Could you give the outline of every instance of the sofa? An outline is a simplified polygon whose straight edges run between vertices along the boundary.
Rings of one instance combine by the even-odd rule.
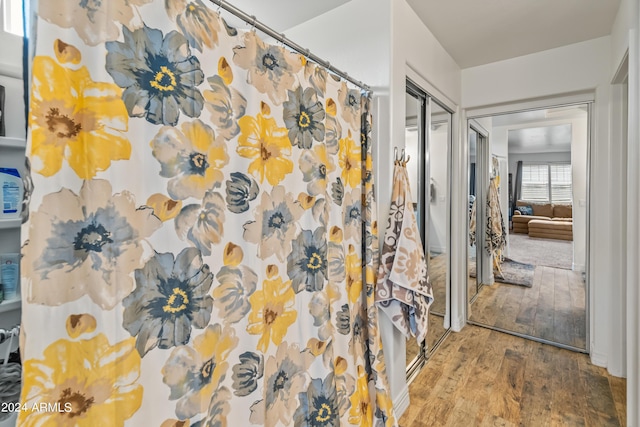
[[[528,234],[531,237],[555,239],[568,240],[573,240],[572,221],[572,206],[564,204],[540,203],[536,203],[519,200],[516,203],[516,209],[513,213],[512,220],[512,232]]]

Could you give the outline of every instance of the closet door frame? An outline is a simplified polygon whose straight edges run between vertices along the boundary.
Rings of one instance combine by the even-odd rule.
[[[429,244],[430,210],[431,191],[430,185],[431,171],[430,146],[431,142],[431,107],[433,101],[449,114],[447,134],[447,180],[444,191],[447,193],[446,218],[446,308],[444,316],[445,332],[430,349],[425,348],[426,341],[422,344],[419,356],[412,363],[407,366],[407,378],[411,381],[446,337],[451,330],[451,243],[452,237],[451,222],[452,202],[451,191],[452,173],[453,129],[454,111],[429,93],[407,76],[406,83],[406,93],[417,99],[420,103],[417,119],[419,158],[414,160],[419,166],[417,188],[411,190],[420,213],[418,221],[422,236],[425,255],[429,265]]]

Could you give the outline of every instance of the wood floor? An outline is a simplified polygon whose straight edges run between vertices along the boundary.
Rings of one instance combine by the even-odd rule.
[[[532,427],[555,426],[625,426],[626,408],[626,380],[609,376],[605,369],[592,365],[587,355],[566,350],[468,324],[461,332],[450,334],[410,385],[410,406],[399,421],[401,427],[446,426],[515,426]]]
[[[490,286],[483,286],[477,298],[469,310],[469,319],[482,324],[496,327],[583,349],[586,349],[586,309],[585,283],[581,273],[569,270],[540,266],[536,266],[534,273],[533,287],[529,287],[496,283]]]

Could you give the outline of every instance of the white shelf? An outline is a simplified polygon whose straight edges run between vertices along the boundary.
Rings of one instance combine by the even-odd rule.
[[[0,219],[0,230],[3,229],[11,229],[18,228],[20,227],[22,222],[20,218],[16,218],[14,219]]]
[[[5,300],[0,303],[0,313],[6,312],[14,310],[21,308],[21,300],[18,296],[18,298],[14,298],[9,300]]]
[[[20,148],[24,149],[26,147],[26,143],[25,139],[20,138],[6,137],[0,137],[0,147],[16,148]]]

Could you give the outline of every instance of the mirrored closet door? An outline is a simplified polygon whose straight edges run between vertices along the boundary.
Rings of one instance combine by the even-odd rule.
[[[580,352],[588,352],[588,274],[589,186],[590,103],[581,103],[485,116],[469,120],[468,137],[469,232],[468,319],[471,323]],[[488,253],[489,236],[504,235],[505,243],[499,250]],[[500,231],[494,227],[501,216],[504,229]],[[497,209],[487,208],[489,199]]]
[[[428,265],[428,272],[433,289],[434,301],[430,308],[428,334],[424,343],[419,347],[414,337],[407,342],[407,370],[409,375],[416,371],[426,360],[445,336],[450,326],[450,276],[449,272],[450,222],[450,165],[452,113],[411,81],[407,81],[406,104],[405,156],[411,156],[407,166],[416,216]]]

